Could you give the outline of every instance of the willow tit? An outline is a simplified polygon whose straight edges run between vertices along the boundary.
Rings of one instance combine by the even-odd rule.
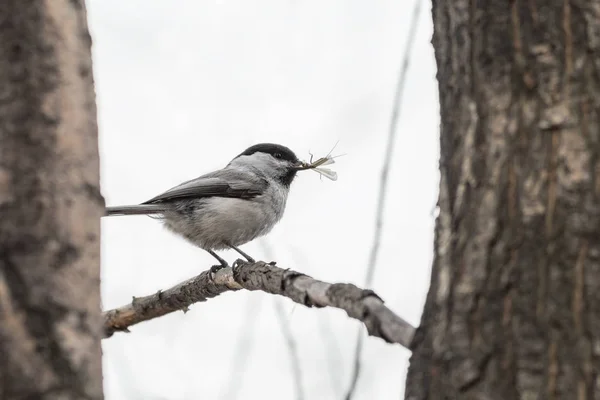
[[[183,183],[139,205],[107,207],[106,216],[133,215],[146,215],[161,219],[166,228],[206,251],[219,261],[220,265],[213,267],[213,271],[228,266],[227,262],[214,251],[232,248],[249,261],[254,263],[254,259],[237,247],[270,232],[283,215],[290,186],[299,170],[307,169],[305,164],[300,161],[292,150],[282,145],[267,143],[262,143],[250,147],[233,159],[223,168]]]

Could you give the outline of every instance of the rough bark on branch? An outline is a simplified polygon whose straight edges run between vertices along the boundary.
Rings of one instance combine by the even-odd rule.
[[[117,331],[126,331],[132,325],[158,317],[179,310],[186,311],[189,305],[207,300],[224,292],[242,289],[251,290],[258,290],[287,297],[297,303],[310,307],[334,307],[346,311],[349,316],[363,322],[370,335],[379,337],[390,343],[397,343],[408,348],[413,336],[414,327],[392,312],[374,292],[361,289],[351,284],[332,284],[320,281],[303,274],[262,262],[248,263],[238,260],[236,268],[224,268],[211,277],[208,270],[169,289],[147,296],[133,299],[132,303],[104,313],[104,327],[107,338]]]

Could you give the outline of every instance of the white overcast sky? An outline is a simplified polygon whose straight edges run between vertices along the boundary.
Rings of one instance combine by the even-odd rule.
[[[88,14],[92,40],[99,117],[102,190],[108,205],[139,203],[181,182],[222,166],[249,145],[269,141],[287,145],[303,158],[310,151],[322,156],[339,140],[336,152],[348,154],[334,165],[339,181],[321,181],[316,173],[304,172],[294,182],[283,221],[265,238],[279,264],[330,282],[350,282],[362,286],[374,227],[375,205],[394,92],[414,0],[331,0],[327,1],[305,0],[162,0],[88,0]],[[304,308],[287,300],[256,292],[229,293],[195,306],[186,314],[177,313],[133,327],[130,334],[118,334],[103,342],[106,399],[296,399],[289,357],[273,304],[280,300],[298,345],[306,399],[341,399],[349,383],[353,351],[359,324],[338,310]],[[429,281],[432,252],[434,213],[438,184],[438,102],[431,34],[430,3],[425,1],[412,54],[391,169],[381,252],[372,288],[402,317],[418,325]],[[147,217],[124,217],[103,220],[102,296],[104,309],[120,306],[139,296],[165,289],[206,269],[215,262],[208,254],[167,232],[159,223]],[[356,399],[398,399],[403,391],[409,352],[375,338],[367,338]],[[242,247],[256,258],[270,260],[259,240]],[[223,252],[225,259],[235,261],[236,253]]]

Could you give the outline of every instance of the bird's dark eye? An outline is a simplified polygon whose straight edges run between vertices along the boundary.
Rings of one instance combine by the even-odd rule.
[[[280,159],[282,158],[282,154],[280,153],[276,153],[275,152],[274,157]]]

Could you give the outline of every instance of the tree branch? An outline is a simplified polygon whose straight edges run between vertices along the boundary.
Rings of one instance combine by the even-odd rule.
[[[365,280],[365,286],[371,286],[377,265],[384,220],[384,211],[389,179],[389,172],[392,162],[397,134],[397,127],[400,116],[402,103],[405,87],[412,48],[415,41],[418,26],[422,0],[415,0],[415,2],[403,54],[401,66],[393,101],[392,112],[388,133],[388,140],[385,149],[385,155],[380,177],[380,182],[377,207],[375,219],[375,226]],[[353,398],[359,378],[361,367],[361,357],[363,345],[363,335],[360,330],[357,335],[353,367],[350,385],[345,398],[346,400],[350,400]]]
[[[235,268],[224,268],[211,276],[210,271],[206,271],[167,290],[158,292],[152,295],[136,298],[129,304],[104,313],[104,326],[105,336],[110,337],[115,331],[127,331],[130,326],[179,310],[186,311],[191,304],[205,301],[222,293],[241,289],[262,291],[287,297],[297,303],[310,307],[334,307],[346,311],[349,316],[364,323],[370,335],[379,337],[389,343],[397,343],[408,348],[414,334],[415,328],[394,313],[384,305],[382,300],[372,291],[360,289],[354,285],[340,283],[332,284],[320,281],[295,271],[287,270],[263,262],[249,263],[238,260]]]

